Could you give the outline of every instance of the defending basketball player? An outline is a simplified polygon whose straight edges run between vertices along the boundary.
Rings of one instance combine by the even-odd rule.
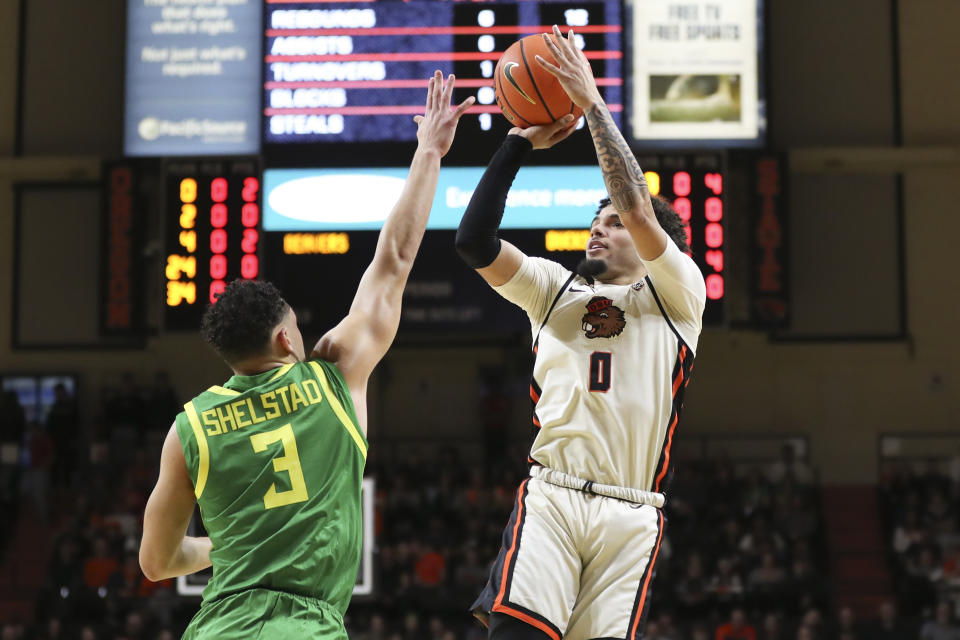
[[[347,639],[343,619],[357,574],[362,542],[360,491],[366,455],[366,389],[369,376],[394,339],[399,323],[402,293],[423,235],[438,181],[441,159],[451,146],[459,119],[474,98],[452,109],[453,75],[445,83],[440,70],[430,79],[424,116],[416,116],[418,144],[402,194],[382,227],[374,258],[362,277],[347,317],[320,339],[307,359],[296,316],[271,283],[235,280],[204,315],[202,334],[236,375],[194,398],[176,418],[163,445],[159,480],[146,505],[140,563],[147,578],[155,580],[192,573],[212,565],[214,570],[199,609],[183,638],[294,638]],[[199,538],[184,535],[197,501],[209,537]],[[318,277],[318,296],[324,290]]]
[[[531,476],[522,483],[486,588],[473,605],[474,614],[489,625],[494,640],[555,640],[633,639],[641,638],[664,525],[662,512],[675,430],[692,367],[706,298],[704,279],[687,254],[683,222],[665,201],[650,196],[641,170],[602,100],[586,58],[574,44],[572,29],[565,39],[556,26],[552,36],[543,35],[557,62],[537,61],[556,76],[572,100],[584,110],[609,194],[594,219],[584,261],[576,274],[547,259],[528,257],[496,236],[509,188],[528,150],[549,147],[568,136],[572,119],[511,132],[489,165],[465,213],[457,234],[457,251],[498,293],[525,310],[531,321],[535,361],[530,394],[535,406],[533,420],[537,433],[530,452]]]

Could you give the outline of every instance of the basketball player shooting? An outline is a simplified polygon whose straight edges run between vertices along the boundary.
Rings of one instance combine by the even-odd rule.
[[[457,251],[498,293],[527,312],[531,322],[535,360],[530,394],[535,406],[533,422],[537,430],[530,454],[531,474],[521,484],[489,581],[472,608],[495,640],[596,640],[641,638],[664,526],[663,506],[676,427],[693,364],[705,301],[705,283],[687,250],[683,223],[667,202],[650,196],[642,171],[604,104],[585,56],[575,47],[572,29],[565,39],[555,25],[552,36],[543,35],[557,62],[536,61],[556,76],[573,102],[584,110],[609,195],[593,219],[585,259],[574,274],[553,261],[527,256],[497,235],[508,191],[524,157],[532,149],[547,149],[571,134],[572,116],[548,125],[512,129],[490,163],[462,219],[456,238]]]

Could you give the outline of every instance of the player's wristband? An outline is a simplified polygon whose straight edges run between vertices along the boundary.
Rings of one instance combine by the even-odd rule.
[[[468,266],[477,269],[490,265],[499,255],[501,244],[497,234],[503,215],[508,192],[523,160],[533,147],[529,140],[519,135],[508,135],[490,162],[471,198],[457,231],[455,244],[457,252]]]

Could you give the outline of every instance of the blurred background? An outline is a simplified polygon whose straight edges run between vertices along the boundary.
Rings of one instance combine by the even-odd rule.
[[[351,638],[453,640],[486,637],[467,611],[498,548],[530,445],[530,332],[524,314],[490,292],[453,252],[453,231],[485,164],[509,128],[493,102],[492,70],[500,53],[518,38],[555,23],[577,30],[606,100],[655,189],[687,218],[693,255],[707,280],[709,303],[678,439],[662,566],[658,566],[647,639],[960,638],[960,424],[958,298],[951,269],[960,227],[955,191],[960,178],[960,49],[954,41],[960,6],[955,0],[773,0],[534,2],[334,2],[111,0],[84,3],[8,0],[0,7],[0,429],[0,638],[148,639],[178,637],[196,608],[204,579],[146,582],[136,561],[144,502],[155,481],[163,435],[184,402],[230,374],[195,331],[205,303],[233,277],[266,278],[276,282],[296,310],[311,344],[344,314],[416,141],[413,123],[433,68],[458,74],[457,100],[478,95],[446,160],[428,234],[405,295],[400,335],[371,381],[367,527],[371,533],[348,622]],[[503,234],[528,252],[568,263],[577,261],[602,183],[588,134],[584,130],[554,150],[534,153],[513,187]]]

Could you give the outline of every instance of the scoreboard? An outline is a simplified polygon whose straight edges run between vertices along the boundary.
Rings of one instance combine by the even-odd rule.
[[[703,318],[704,325],[722,324],[725,319],[724,299],[725,295],[724,181],[724,165],[721,156],[714,154],[643,156],[638,158],[652,195],[659,195],[671,203],[684,222],[687,233],[687,240],[692,252],[691,256],[705,277],[707,302]]]
[[[258,163],[253,160],[208,160],[192,162],[173,162],[164,167],[165,210],[164,315],[164,328],[178,330],[197,330],[207,302],[215,302],[215,296],[223,291],[227,283],[236,278],[255,279],[260,275],[259,253],[261,221],[260,210],[260,175]]]
[[[436,70],[457,75],[454,103],[474,94],[478,101],[465,113],[443,167],[427,233],[405,295],[401,331],[525,332],[527,318],[504,302],[461,262],[453,249],[454,231],[484,168],[511,126],[495,106],[493,72],[501,53],[522,36],[549,31],[553,24],[574,30],[613,117],[622,130],[630,133],[624,66],[624,53],[630,53],[630,17],[620,0],[510,0],[464,1],[264,0],[262,6],[261,55],[244,58],[261,66],[261,146],[258,156],[165,160],[161,180],[164,192],[163,327],[168,330],[197,330],[204,308],[235,278],[265,278],[278,283],[308,330],[322,332],[343,317],[374,250],[379,229],[402,186],[416,142],[415,115],[423,112],[428,77]],[[550,151],[536,152],[514,182],[504,219],[503,236],[530,254],[547,256],[572,269],[584,254],[590,219],[605,188],[589,133],[581,130]],[[651,191],[671,201],[685,223],[693,257],[705,276],[708,298],[705,325],[725,322],[724,155],[720,152],[637,155]]]
[[[234,278],[266,278],[277,284],[297,311],[304,329],[316,333],[330,328],[346,314],[362,273],[371,261],[382,221],[392,206],[377,193],[387,187],[366,189],[380,207],[379,216],[355,186],[364,182],[364,170],[351,170],[353,174],[317,176],[303,170],[267,170],[263,183],[255,160],[218,160],[168,163],[165,168],[166,229],[164,325],[167,330],[197,330],[204,307]],[[523,332],[527,318],[499,298],[474,273],[462,264],[453,247],[456,226],[483,169],[456,167],[443,169],[430,223],[407,290],[400,330],[456,331],[465,329],[475,333]],[[572,269],[583,256],[589,234],[587,229],[600,197],[605,194],[599,167],[524,167],[512,187],[500,235],[529,254],[547,256]],[[684,221],[692,257],[704,274],[707,290],[706,325],[722,324],[725,318],[724,156],[715,153],[639,156],[650,191],[670,201]],[[372,185],[386,172],[404,172],[396,169],[374,169],[368,177]],[[388,178],[402,186],[402,177]]]
[[[455,104],[473,94],[478,99],[459,124],[457,138],[446,163],[482,165],[495,150],[511,125],[500,115],[494,99],[494,71],[498,58],[513,42],[527,35],[549,31],[552,24],[574,28],[580,45],[589,59],[604,98],[619,125],[623,109],[622,22],[620,1],[604,0],[586,2],[494,0],[489,2],[439,2],[432,0],[369,2],[334,1],[269,2],[265,5],[264,78],[264,152],[274,165],[307,162],[315,166],[343,165],[344,153],[357,163],[384,162],[405,166],[417,134],[412,118],[423,111],[428,80],[436,69],[456,75]],[[575,141],[560,153],[568,164],[582,162],[582,153],[593,153],[588,139]],[[307,143],[322,143],[329,152],[318,154],[316,147],[297,153]]]
[[[346,314],[360,278],[372,258],[379,229],[403,182],[398,169],[375,168],[344,170],[266,170],[264,180],[263,276],[279,285],[304,326],[316,334],[330,328]],[[527,316],[494,293],[474,272],[464,265],[454,250],[455,230],[483,168],[442,168],[427,231],[405,292],[401,332],[520,333],[528,330]],[[599,166],[561,167],[528,166],[521,168],[508,195],[500,236],[530,255],[548,257],[572,269],[583,257],[589,235],[588,227],[600,199],[606,194]],[[721,324],[724,320],[725,275],[724,200],[724,164],[722,154],[652,155],[640,158],[651,193],[671,202],[685,223],[693,258],[704,274],[708,296],[704,324]],[[366,193],[355,185],[367,184]]]

